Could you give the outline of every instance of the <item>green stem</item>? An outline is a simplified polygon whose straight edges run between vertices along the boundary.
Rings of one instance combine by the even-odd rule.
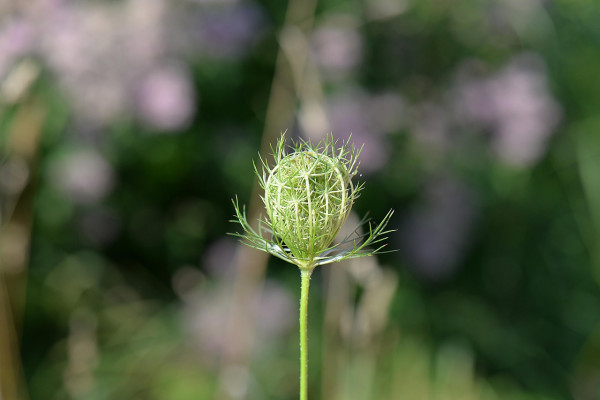
[[[309,295],[309,287],[312,268],[301,268],[301,286],[300,309],[299,317],[300,333],[300,400],[307,400],[308,396],[307,392],[308,382],[308,360],[307,329],[307,322],[308,310],[307,310]]]

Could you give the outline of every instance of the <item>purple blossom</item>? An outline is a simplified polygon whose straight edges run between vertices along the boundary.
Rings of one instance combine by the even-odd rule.
[[[455,91],[456,101],[454,105],[458,116],[464,119],[464,122],[492,133],[491,144],[493,150],[501,160],[510,165],[524,167],[537,162],[544,154],[548,140],[560,120],[562,110],[549,92],[543,61],[535,55],[525,54],[517,57],[495,75],[486,78],[482,73],[473,74],[473,62],[461,70]]]
[[[367,94],[360,91],[349,91],[329,99],[326,110],[330,125],[330,129],[336,137],[344,140],[352,134],[352,142],[359,147],[365,144],[359,159],[361,163],[361,171],[367,173],[376,171],[384,166],[389,156],[389,151],[386,144],[385,135],[398,129],[404,123],[404,101],[400,96],[392,92],[376,94]],[[316,141],[321,140],[326,131],[311,135],[311,139]]]
[[[399,229],[400,248],[410,261],[410,265],[418,275],[431,280],[440,280],[446,278],[455,272],[463,255],[469,244],[478,212],[477,200],[474,193],[463,183],[451,177],[443,177],[430,181],[424,189],[423,200],[409,215]]]
[[[330,80],[337,80],[356,70],[360,65],[363,59],[364,47],[362,36],[355,27],[358,23],[350,17],[341,15],[329,19],[327,22],[316,28],[312,35],[311,42],[312,53],[318,66],[319,66],[325,77]]]
[[[46,16],[39,21],[39,47],[43,58],[54,72],[60,84],[70,98],[78,117],[101,125],[122,115],[130,109],[133,97],[132,85],[141,72],[155,65],[165,52],[166,48],[160,27],[164,24],[166,16],[165,6],[161,0],[148,3],[137,0],[129,0],[124,2],[107,4],[91,3],[71,3],[49,10]]]
[[[229,237],[224,237],[212,243],[205,251],[203,257],[203,265],[209,274],[216,278],[232,279],[236,272],[237,263],[235,262],[236,250],[238,245],[237,241]]]
[[[188,28],[193,42],[188,42],[187,47],[192,47],[194,51],[199,51],[209,57],[221,59],[237,59],[242,57],[250,50],[252,43],[256,40],[264,25],[265,19],[261,9],[251,2],[246,2],[238,4],[221,4],[217,7],[202,7],[198,13],[193,13],[191,22],[192,26]]]
[[[231,288],[223,284],[213,288],[202,290],[198,290],[192,295],[186,295],[182,316],[182,323],[192,347],[201,354],[215,359],[225,352],[234,352],[239,347],[244,345],[240,341],[244,339],[249,339],[247,335],[239,334],[239,340],[234,343],[224,333],[227,329],[231,298]],[[274,281],[267,280],[260,295],[250,309],[259,334],[262,339],[260,343],[268,343],[293,327],[296,320],[295,315],[296,301],[286,289]]]
[[[196,96],[188,72],[178,64],[177,56],[172,53],[171,39],[185,27],[172,23],[173,9],[168,2],[161,0],[149,2],[142,0],[127,0],[119,2],[69,2],[58,0],[35,0],[22,7],[20,17],[0,28],[0,77],[18,55],[33,54],[52,71],[57,83],[70,101],[77,119],[94,125],[101,126],[132,111],[139,111],[140,118],[153,127],[167,131],[184,128],[193,116]]]
[[[196,105],[196,97],[193,89],[191,76],[187,70],[181,66],[169,65],[157,68],[149,73],[142,79],[138,93],[136,106],[139,115],[142,120],[154,128],[167,131],[179,130],[188,126],[194,116]]]
[[[29,22],[19,18],[11,18],[4,21],[0,28],[0,79],[4,77],[15,62],[20,58],[30,54],[34,46],[34,30]]]

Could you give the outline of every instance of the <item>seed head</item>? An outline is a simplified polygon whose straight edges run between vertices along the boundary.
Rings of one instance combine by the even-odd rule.
[[[383,231],[390,217],[391,211],[374,230],[369,226],[369,234],[346,238],[341,244],[331,245],[348,217],[354,202],[363,188],[362,184],[354,185],[352,179],[357,173],[358,164],[357,159],[360,153],[349,141],[343,142],[338,149],[332,136],[314,146],[310,142],[302,141],[291,144],[289,153],[285,153],[285,137],[283,134],[273,152],[275,163],[272,168],[261,158],[263,168],[261,173],[255,168],[261,186],[264,190],[263,200],[268,217],[259,220],[259,228],[257,233],[246,221],[245,210],[240,211],[236,200],[234,204],[237,216],[236,222],[240,223],[247,234],[235,234],[244,239],[245,244],[265,251],[298,265],[302,268],[309,268],[339,260],[373,254],[379,251],[383,246],[371,252],[362,251],[366,245],[379,242],[386,238],[380,237],[390,231]],[[353,243],[350,249],[344,249],[349,243]],[[271,235],[269,239],[265,238],[264,234]]]
[[[265,194],[263,198],[268,217],[275,234],[280,237],[297,259],[310,262],[316,255],[320,254],[328,248],[345,222],[358,193],[354,188],[351,179],[355,172],[351,170],[353,159],[343,159],[344,154],[330,154],[314,149],[303,143],[292,153],[285,156],[270,170],[264,186]]]

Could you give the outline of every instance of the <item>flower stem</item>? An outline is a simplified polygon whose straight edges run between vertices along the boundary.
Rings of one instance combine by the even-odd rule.
[[[299,317],[300,335],[300,400],[307,400],[308,397],[307,393],[308,381],[308,356],[307,333],[307,322],[308,310],[307,310],[309,295],[309,287],[312,268],[301,268],[301,286],[300,309]]]

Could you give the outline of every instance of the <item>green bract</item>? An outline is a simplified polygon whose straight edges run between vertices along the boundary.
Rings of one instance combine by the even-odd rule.
[[[267,214],[266,218],[259,219],[258,230],[254,230],[247,221],[244,209],[240,210],[236,199],[234,203],[238,223],[242,224],[245,234],[235,234],[243,239],[244,244],[265,251],[301,267],[311,269],[316,266],[344,259],[374,254],[382,249],[384,245],[375,250],[364,251],[365,247],[383,240],[382,236],[390,231],[383,231],[393,212],[388,213],[382,222],[373,229],[369,224],[369,232],[361,235],[355,229],[354,234],[337,244],[332,244],[349,215],[353,204],[362,189],[362,184],[355,186],[351,180],[357,173],[358,164],[357,159],[360,152],[347,142],[342,142],[340,147],[336,149],[336,143],[331,136],[314,146],[309,142],[301,141],[290,146],[290,153],[285,153],[285,138],[283,134],[274,151],[275,164],[272,168],[261,158],[263,168],[261,173],[254,167],[261,186],[264,190],[263,200]]]

